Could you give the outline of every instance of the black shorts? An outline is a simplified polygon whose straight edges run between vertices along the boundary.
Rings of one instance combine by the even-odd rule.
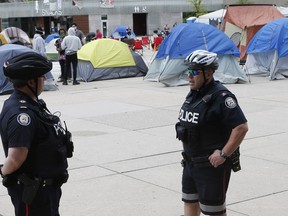
[[[189,203],[199,202],[200,208],[202,213],[208,215],[215,215],[222,214],[226,212],[226,208],[225,201],[231,173],[231,164],[226,162],[220,166],[216,168],[212,167],[197,168],[193,167],[190,163],[186,163],[183,170],[182,181],[182,201]]]

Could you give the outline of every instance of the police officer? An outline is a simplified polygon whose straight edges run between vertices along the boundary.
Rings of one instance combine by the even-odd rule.
[[[68,178],[67,167],[67,157],[72,157],[73,144],[69,136],[71,135],[67,129],[62,127],[59,117],[50,113],[43,100],[37,99],[43,89],[45,74],[52,69],[52,63],[44,57],[32,51],[26,53],[12,58],[5,62],[3,68],[4,74],[12,81],[14,88],[14,92],[5,102],[0,117],[1,124],[0,129],[1,137],[6,158],[4,164],[0,165],[0,173],[3,179],[2,184],[6,186],[12,202],[14,206],[16,216],[59,216],[58,208],[61,195],[61,185],[66,182]]]
[[[201,212],[206,215],[215,215],[226,216],[226,211],[225,202],[231,171],[232,168],[235,172],[240,169],[239,158],[239,146],[248,130],[247,121],[241,109],[238,104],[235,96],[226,88],[221,84],[213,79],[213,73],[218,67],[218,63],[217,54],[203,50],[196,50],[186,57],[185,62],[188,68],[188,76],[190,87],[190,91],[185,100],[181,108],[179,115],[179,121],[176,125],[177,138],[181,140],[183,144],[183,159],[182,190],[182,200],[184,203],[184,212],[185,216],[199,216]]]

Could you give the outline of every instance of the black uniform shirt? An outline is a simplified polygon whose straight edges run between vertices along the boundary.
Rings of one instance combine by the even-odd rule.
[[[1,125],[0,129],[2,141],[6,157],[8,154],[8,148],[13,147],[25,147],[30,148],[34,138],[37,127],[38,127],[37,122],[38,122],[35,118],[35,113],[27,108],[26,102],[34,105],[38,104],[29,97],[23,93],[16,91],[5,101],[0,117]]]
[[[247,121],[241,109],[238,104],[235,96],[226,88],[218,82],[213,80],[199,91],[191,90],[187,96],[185,101],[180,110],[179,117],[180,124],[186,128],[188,132],[188,141],[183,143],[184,145],[184,150],[189,156],[196,155],[211,154],[216,149],[221,149],[227,142],[231,133],[232,129],[241,124],[245,123]]]
[[[15,147],[27,147],[29,150],[27,158],[23,164],[17,172],[23,172],[38,176],[49,178],[56,177],[66,171],[67,167],[66,148],[63,144],[64,129],[61,126],[60,118],[56,117],[53,121],[49,121],[44,118],[39,110],[43,111],[40,107],[38,103],[22,92],[16,90],[5,102],[0,117],[1,126],[0,129],[1,137],[6,157],[8,154],[8,148]]]

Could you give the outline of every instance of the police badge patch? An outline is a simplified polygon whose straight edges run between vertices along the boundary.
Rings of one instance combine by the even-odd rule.
[[[225,100],[225,103],[226,107],[231,108],[235,108],[237,105],[236,101],[231,97],[227,97]]]
[[[30,116],[26,113],[20,113],[17,117],[17,121],[20,125],[24,126],[28,126],[30,124],[31,120]]]

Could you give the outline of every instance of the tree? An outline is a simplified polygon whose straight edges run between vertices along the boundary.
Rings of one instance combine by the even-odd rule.
[[[202,15],[207,13],[207,9],[202,5],[202,0],[188,0],[188,2],[192,3],[192,7],[194,12],[194,16],[198,17]]]

